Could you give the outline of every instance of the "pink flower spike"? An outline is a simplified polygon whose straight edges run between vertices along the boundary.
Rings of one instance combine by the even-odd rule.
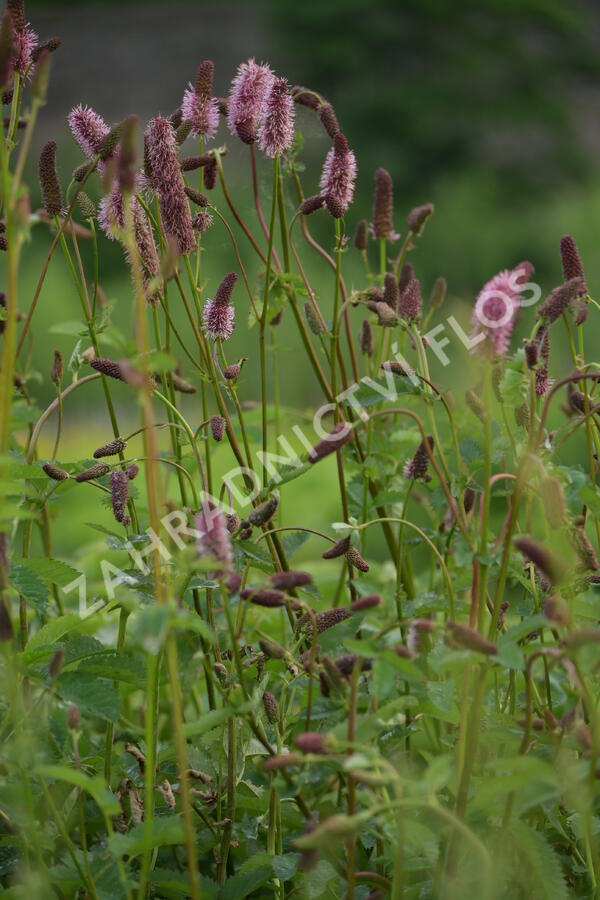
[[[167,236],[173,236],[176,240],[180,253],[186,254],[197,247],[188,203],[178,158],[175,133],[169,121],[162,117],[156,117],[149,122],[145,132],[147,153],[152,175],[153,184],[159,200],[164,229]]]
[[[206,333],[214,340],[220,339],[225,342],[233,333],[235,322],[235,309],[230,303],[232,293],[238,276],[232,272],[224,277],[213,299],[207,301],[203,309],[203,322]]]
[[[38,44],[38,36],[27,24],[23,29],[15,30],[13,37],[14,43],[13,47],[14,61],[14,68],[21,76],[25,76],[32,61],[34,51]]]
[[[100,199],[98,210],[98,223],[101,229],[110,240],[118,240],[119,234],[125,227],[125,220],[123,198],[117,180],[114,180],[110,192]]]
[[[233,549],[225,515],[222,510],[211,501],[205,499],[201,509],[195,519],[195,527],[197,542],[197,549],[200,555],[209,556],[227,572],[231,568],[233,561]]]
[[[214,66],[211,60],[205,60],[199,67],[194,86],[190,85],[185,91],[181,106],[182,120],[191,123],[191,135],[208,140],[214,137],[217,131],[219,122],[219,110],[218,101],[212,97],[212,87]]]
[[[273,72],[267,64],[258,65],[252,57],[248,62],[241,64],[231,86],[229,98],[228,115],[228,128],[233,135],[237,134],[244,143],[250,144],[255,141],[262,114],[265,97],[270,90],[274,80]]]
[[[263,119],[259,127],[258,135],[260,148],[265,152],[268,157],[273,158],[291,147],[294,135],[294,120],[295,112],[293,100],[288,91],[287,79],[279,78],[274,81],[269,92],[266,97],[263,110]]]
[[[482,334],[486,337],[485,343],[496,355],[503,356],[508,350],[520,303],[520,292],[525,288],[523,263],[515,269],[502,271],[484,285],[478,296],[473,313],[474,336]]]
[[[86,155],[91,159],[97,155],[104,139],[108,134],[110,130],[104,119],[91,108],[80,104],[73,109],[69,115],[68,122],[73,136]]]
[[[340,218],[347,210],[353,198],[357,168],[355,154],[349,149],[346,137],[339,131],[334,138],[333,146],[329,151],[325,160],[320,181],[320,188],[330,213],[336,218]]]

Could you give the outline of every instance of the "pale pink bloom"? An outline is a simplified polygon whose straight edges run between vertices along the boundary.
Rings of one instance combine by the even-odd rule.
[[[214,218],[212,214],[204,210],[195,214],[192,221],[192,225],[196,233],[203,234],[214,224]]]
[[[204,500],[202,509],[195,518],[195,529],[197,533],[197,550],[200,555],[209,557],[221,566],[226,572],[231,569],[233,562],[233,551],[230,534],[227,528],[227,520],[225,514],[212,501]]]
[[[224,277],[213,299],[208,300],[203,309],[203,322],[206,333],[214,340],[220,339],[224,341],[230,337],[234,330],[235,318],[235,309],[230,303],[232,293],[238,276],[232,272]]]
[[[233,135],[237,134],[244,143],[251,144],[256,140],[257,130],[261,120],[264,100],[274,81],[274,74],[267,64],[257,64],[253,58],[239,66],[238,71],[231,85],[228,108],[228,128]]]
[[[145,212],[135,196],[130,196],[133,226],[137,252],[141,266],[143,282],[146,288],[152,278],[159,274],[160,264],[152,230]],[[125,209],[122,195],[117,181],[114,180],[110,192],[101,199],[98,208],[98,224],[107,237],[111,240],[119,240],[125,227]],[[131,266],[132,262],[128,252],[126,254]]]
[[[119,238],[119,232],[123,230],[125,226],[125,222],[123,198],[119,186],[118,181],[115,179],[108,194],[101,198],[98,207],[98,223],[101,229],[110,240],[115,240]]]
[[[68,122],[73,136],[85,154],[90,158],[96,157],[103,142],[110,130],[104,119],[91,108],[80,104],[73,109],[69,115]]]
[[[214,137],[217,131],[219,122],[219,107],[217,99],[212,97],[212,86],[214,66],[211,60],[205,60],[199,67],[194,85],[190,84],[185,91],[181,107],[182,121],[191,123],[191,135],[205,139],[210,139]]]
[[[145,133],[148,158],[152,174],[153,186],[158,196],[165,235],[175,237],[180,252],[185,254],[196,248],[196,242],[192,226],[191,217],[178,158],[175,133],[169,121],[162,117],[156,117],[149,122]]]
[[[349,149],[346,137],[339,131],[334,138],[333,146],[329,151],[325,160],[320,181],[320,188],[330,213],[336,218],[343,216],[353,199],[354,190],[357,168],[355,154]]]
[[[157,276],[160,270],[160,263],[152,229],[147,214],[137,199],[133,196],[133,223],[136,246],[141,264],[144,287],[147,289],[150,281]],[[159,298],[155,295],[147,298],[155,301]]]
[[[290,148],[292,144],[294,135],[294,120],[295,112],[293,100],[289,93],[286,79],[281,78],[274,81],[265,99],[263,110],[263,118],[258,130],[259,146],[267,155],[272,158]]]
[[[32,55],[38,43],[38,36],[27,24],[23,29],[15,30],[13,36],[13,62],[14,68],[22,77],[26,74],[32,61]]]
[[[523,263],[514,269],[502,271],[485,284],[478,296],[473,313],[474,335],[483,334],[486,339],[485,343],[496,355],[504,355],[508,350],[520,303],[520,294],[532,270],[531,263]]]

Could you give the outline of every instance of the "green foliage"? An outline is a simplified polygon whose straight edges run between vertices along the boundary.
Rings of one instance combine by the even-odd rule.
[[[71,182],[53,239],[21,180],[21,157],[37,112],[27,88],[15,91],[0,154],[8,302],[2,309],[0,419],[0,892],[8,897],[126,898],[373,897],[511,899],[593,897],[599,882],[600,632],[597,613],[600,533],[598,390],[592,342],[575,320],[598,315],[593,298],[583,292],[551,327],[550,385],[577,366],[562,409],[554,386],[537,395],[543,362],[528,363],[516,335],[502,354],[490,337],[470,355],[453,326],[452,367],[435,358],[434,334],[453,324],[435,304],[414,311],[388,297],[407,260],[420,268],[421,233],[353,248],[350,216],[371,206],[360,202],[333,221],[329,213],[346,204],[329,185],[326,210],[300,221],[298,203],[314,180],[310,129],[276,160],[267,183],[259,154],[257,210],[237,206],[238,139],[208,151],[220,177],[208,200],[215,221],[196,249],[178,255],[168,232],[173,196],[186,233],[193,227],[181,186],[204,187],[209,171],[181,169],[172,140],[151,148],[153,128],[172,136],[168,122],[155,120],[147,135],[146,182],[130,208],[128,156],[134,150],[133,119],[111,130],[120,151],[89,178],[90,191],[118,187],[124,211],[106,237],[104,220],[82,219]],[[392,104],[390,81],[373,75],[390,53],[400,10],[384,2],[382,20],[351,2],[343,8],[364,18],[364,46],[355,47],[343,28],[330,28],[327,59],[316,44],[314,58],[324,72],[341,53],[356,91],[352,114],[393,115],[393,131],[419,102],[409,89]],[[412,149],[420,167],[434,129],[470,165],[470,137],[449,134],[434,53],[413,38],[437,4],[409,2],[399,51],[418,54],[438,101],[420,112]],[[239,276],[231,301],[238,345],[205,332],[207,299],[224,296],[218,282],[229,269]],[[76,312],[40,321],[36,298],[51,292],[56,254],[62,253]],[[543,33],[579,34],[577,16],[532,2],[521,7]],[[105,292],[103,260],[116,247],[131,275],[130,303]],[[280,4],[299,24],[337,25],[338,4]],[[66,340],[65,360],[43,375],[27,350],[31,341],[47,350],[47,334]],[[36,227],[49,248],[37,290],[27,290],[29,231]],[[489,51],[484,28],[478,57],[490,63],[482,84],[507,65]],[[417,381],[381,366],[400,351],[419,376]],[[306,325],[302,305],[309,296],[322,313],[325,329]],[[228,264],[217,281],[211,268],[211,234]],[[459,30],[480,27],[471,10],[452,10]],[[97,416],[94,428],[78,423],[72,396]],[[541,339],[534,310],[522,309],[525,326]],[[16,316],[19,298],[32,296],[31,316]],[[496,22],[505,10],[491,0],[484,11]],[[314,399],[309,408],[292,406],[295,395]],[[516,75],[527,79],[531,63],[522,58]],[[578,153],[571,139],[556,157]],[[581,412],[584,389],[592,415]],[[445,29],[455,19],[439,9]]]

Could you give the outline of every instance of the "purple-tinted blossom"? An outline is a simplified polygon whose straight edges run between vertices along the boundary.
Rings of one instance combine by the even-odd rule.
[[[104,119],[91,108],[80,104],[73,109],[69,115],[68,122],[73,136],[85,154],[90,158],[96,157],[103,142],[110,130]]]
[[[576,243],[571,235],[565,235],[561,238],[560,245],[560,252],[564,281],[567,282],[574,278],[582,279],[581,292],[586,293],[587,289],[585,281],[585,276],[583,266]]]
[[[495,354],[502,356],[507,352],[520,303],[520,293],[524,288],[528,270],[523,262],[517,268],[500,272],[485,284],[478,296],[473,314],[474,335],[484,334],[487,344]]]
[[[291,147],[294,134],[294,120],[295,112],[293,100],[288,91],[288,86],[286,78],[279,78],[274,80],[264,101],[263,116],[258,132],[259,146],[271,159],[282,153]]]
[[[213,299],[208,300],[203,309],[203,323],[207,334],[214,340],[220,339],[224,341],[230,337],[234,330],[235,318],[235,308],[230,304],[231,297],[237,278],[236,273],[229,273],[222,281]]]
[[[101,198],[98,207],[98,223],[101,229],[110,240],[118,240],[119,232],[123,230],[125,226],[125,221],[123,197],[117,181],[115,179],[108,194]]]
[[[15,30],[13,34],[13,68],[22,76],[26,75],[33,60],[33,54],[38,43],[38,36],[27,24],[24,28]]]
[[[409,323],[417,322],[421,315],[422,303],[420,284],[418,279],[412,278],[400,296],[398,307],[398,314]]]
[[[196,248],[196,244],[189,207],[185,193],[185,187],[178,160],[175,133],[169,121],[162,117],[156,117],[149,122],[146,131],[147,151],[149,163],[151,167],[153,184],[158,196],[165,234],[172,236],[176,239],[180,253],[185,254]]]
[[[255,141],[262,114],[264,100],[274,81],[273,72],[267,64],[257,64],[253,58],[241,64],[231,86],[228,107],[228,128],[233,135],[237,134],[244,143],[250,144]]]
[[[217,563],[226,571],[231,568],[233,561],[233,550],[225,516],[222,510],[211,501],[205,499],[202,509],[195,518],[195,524],[197,547],[199,554],[208,556]]]
[[[325,160],[320,181],[320,188],[330,213],[336,218],[343,216],[352,201],[357,170],[355,155],[349,148],[346,137],[339,131],[335,136],[333,146],[329,151]]]
[[[407,223],[409,228],[412,233],[418,236],[421,235],[425,224],[428,219],[434,212],[434,206],[431,202],[412,208],[407,217]]]
[[[194,215],[192,222],[192,226],[195,232],[201,234],[205,233],[214,223],[214,218],[212,214],[206,211],[200,211]]]
[[[430,460],[427,445],[432,452],[434,444],[432,436],[428,435],[425,440],[421,442],[414,455],[405,464],[403,471],[404,477],[415,480],[420,479],[429,480],[428,469]]]
[[[378,239],[396,240],[398,236],[393,227],[393,182],[390,174],[385,168],[377,168],[375,175],[375,190],[372,225],[374,237]]]
[[[191,134],[206,140],[214,137],[217,131],[219,122],[219,110],[218,101],[212,97],[212,87],[214,66],[211,60],[205,60],[199,67],[194,85],[190,84],[184,94],[181,107],[182,120],[191,124]]]

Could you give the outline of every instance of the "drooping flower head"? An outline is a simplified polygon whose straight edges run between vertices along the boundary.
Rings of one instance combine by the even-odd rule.
[[[553,324],[569,307],[571,303],[583,293],[585,292],[585,282],[579,277],[574,277],[565,282],[554,289],[537,309],[537,317],[547,320],[548,324]]]
[[[195,519],[195,524],[197,547],[199,554],[208,556],[222,567],[226,572],[231,568],[233,561],[233,552],[230,535],[228,530],[226,517],[222,510],[209,500],[204,500],[202,508],[198,513]]]
[[[185,254],[196,248],[196,244],[189,207],[185,192],[185,187],[178,160],[175,133],[169,121],[162,117],[156,117],[149,122],[145,132],[146,138],[148,161],[151,168],[153,185],[158,196],[165,235],[175,237],[180,253]]]
[[[520,303],[520,294],[525,286],[524,280],[528,277],[527,273],[531,271],[530,264],[521,264],[514,269],[502,271],[484,285],[478,296],[473,313],[474,335],[484,334],[485,344],[496,354],[502,356],[507,352]]]
[[[205,233],[214,223],[214,218],[212,214],[206,211],[201,211],[196,213],[192,221],[192,225],[196,233],[201,234]]]
[[[220,339],[224,341],[230,337],[234,330],[235,318],[235,309],[230,303],[233,290],[238,276],[232,272],[225,276],[218,289],[213,299],[207,301],[203,309],[203,323],[207,334],[214,340]]]
[[[295,112],[293,100],[288,91],[288,86],[286,78],[279,78],[274,80],[264,102],[263,115],[262,121],[259,127],[258,134],[260,148],[271,158],[283,152],[291,147],[294,134],[294,120]]]
[[[333,106],[328,102],[323,102],[318,108],[318,113],[319,119],[324,129],[330,138],[333,140],[336,134],[340,132],[339,124]]]
[[[257,64],[253,58],[241,64],[231,86],[228,107],[228,128],[233,135],[237,134],[244,143],[250,144],[255,141],[262,114],[264,100],[274,81],[274,75],[268,64]]]
[[[219,110],[218,101],[212,97],[212,90],[214,67],[212,60],[205,60],[199,65],[194,85],[189,85],[184,94],[181,107],[182,120],[191,124],[191,134],[206,140],[214,137],[217,131],[219,120]]]
[[[103,142],[110,130],[104,119],[91,108],[80,104],[73,109],[69,115],[68,122],[73,136],[85,154],[90,158],[96,157]]]
[[[390,174],[385,168],[377,168],[375,175],[375,190],[372,227],[375,238],[393,240],[397,238],[393,225],[393,182]]]
[[[419,236],[421,235],[426,222],[434,212],[434,206],[431,202],[412,208],[407,217],[407,223],[410,230],[414,235]]]
[[[320,188],[329,211],[334,218],[339,218],[343,216],[352,201],[357,170],[355,154],[349,149],[347,140],[342,133],[338,132],[334,137],[333,146],[328,152],[324,164],[320,182]]]

